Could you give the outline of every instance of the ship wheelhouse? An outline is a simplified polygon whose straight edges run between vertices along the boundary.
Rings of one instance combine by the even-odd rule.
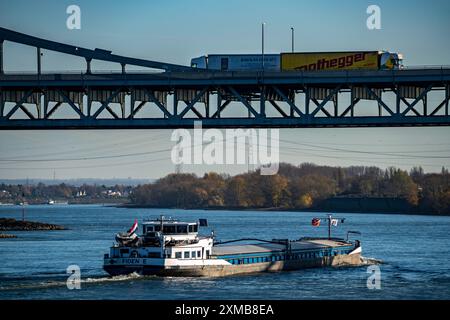
[[[145,221],[143,224],[143,230],[142,237],[144,245],[161,245],[161,241],[163,241],[165,246],[172,246],[182,244],[186,244],[195,243],[199,241],[198,235],[199,227],[198,223],[192,223],[182,222],[175,220],[158,219],[158,220]]]

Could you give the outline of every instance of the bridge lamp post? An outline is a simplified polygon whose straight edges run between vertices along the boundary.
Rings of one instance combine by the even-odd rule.
[[[291,35],[292,49],[292,53],[294,53],[294,27],[291,27]]]

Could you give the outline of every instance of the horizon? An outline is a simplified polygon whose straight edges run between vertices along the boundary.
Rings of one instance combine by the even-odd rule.
[[[103,178],[88,177],[66,178],[55,178],[57,179],[49,178],[11,178],[9,179],[0,177],[0,184],[8,184],[6,183],[15,181],[17,182],[22,181],[28,184],[32,184],[41,183],[50,185],[52,181],[59,184],[66,182],[79,182],[79,184],[83,184],[89,181],[94,181],[94,185],[98,182],[128,181],[141,182],[147,181],[149,183],[153,183],[160,179],[172,174],[179,174],[194,175],[197,177],[201,177],[207,174],[215,173],[222,176],[225,175],[232,177],[239,175],[243,175],[254,172],[261,168],[255,168],[251,171],[247,171],[239,172],[235,174],[231,174],[223,172],[211,171],[206,171],[202,174],[198,174],[194,172],[169,172],[167,175],[157,178],[148,177],[150,178],[117,177]],[[432,172],[425,170],[422,166],[413,167],[406,169],[402,169],[395,166],[391,166],[384,168],[374,165],[356,165],[344,166],[322,165],[309,162],[304,162],[296,164],[284,162],[280,162],[279,165],[289,165],[297,168],[303,165],[311,165],[317,167],[326,167],[335,169],[364,168],[377,168],[386,171],[392,168],[395,169],[399,169],[410,174],[413,169],[422,169],[424,174],[441,174],[445,170],[449,170],[450,168],[444,166],[438,171],[432,171]],[[279,175],[278,171],[275,175]]]

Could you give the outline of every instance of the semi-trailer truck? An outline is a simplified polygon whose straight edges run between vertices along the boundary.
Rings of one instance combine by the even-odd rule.
[[[258,70],[273,71],[315,71],[338,70],[384,70],[401,69],[403,66],[403,56],[398,53],[394,53],[386,51],[353,51],[349,52],[302,52],[292,53],[270,54],[264,55],[264,63],[262,63],[263,54],[218,54],[202,56],[191,60],[191,66],[195,68],[199,68],[211,70],[230,71],[254,71]]]

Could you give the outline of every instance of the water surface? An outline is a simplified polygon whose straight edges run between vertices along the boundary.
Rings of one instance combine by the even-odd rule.
[[[201,229],[205,233],[209,233],[213,227],[218,240],[227,240],[245,237],[268,239],[277,238],[296,239],[305,236],[326,236],[327,227],[311,227],[311,218],[322,215],[315,213],[276,212],[130,209],[92,205],[62,206],[27,206],[26,220],[60,224],[71,230],[59,231],[10,232],[17,235],[17,239],[0,239],[0,299],[224,299],[450,299],[450,217],[373,214],[338,214],[346,219],[345,223],[333,228],[334,236],[345,237],[347,230],[360,230],[364,256],[383,260],[381,271],[381,290],[368,290],[367,285],[367,267],[311,269],[276,273],[265,273],[219,278],[167,278],[131,276],[110,278],[102,269],[102,258],[112,244],[116,232],[127,230],[134,221],[163,214],[192,222],[207,217],[210,227]],[[78,265],[81,269],[81,290],[69,290],[66,285],[67,274],[66,270],[69,265]],[[0,217],[21,218],[21,207],[0,207]]]

